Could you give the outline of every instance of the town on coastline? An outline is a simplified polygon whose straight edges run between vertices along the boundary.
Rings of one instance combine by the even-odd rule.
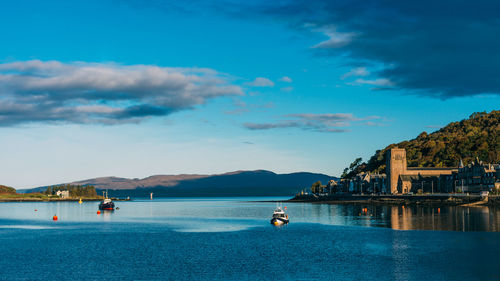
[[[366,172],[360,173],[351,178],[343,178],[338,181],[332,180],[326,185],[316,183],[312,185],[310,192],[304,190],[295,196],[291,201],[316,201],[345,202],[366,201],[391,203],[420,203],[424,202],[443,203],[481,203],[485,204],[490,203],[498,204],[497,196],[500,192],[500,164],[483,163],[478,158],[474,161],[465,165],[461,159],[459,166],[450,168],[434,167],[407,167],[406,150],[396,147],[386,151],[386,173],[372,173]]]

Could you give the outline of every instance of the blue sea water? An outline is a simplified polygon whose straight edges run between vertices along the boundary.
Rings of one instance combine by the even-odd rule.
[[[255,202],[259,200],[271,200],[279,198],[178,198],[174,199],[137,200],[126,202],[116,202],[119,210],[96,215],[98,202],[18,203],[0,203],[0,280],[276,280],[280,279],[299,280],[500,280],[498,261],[500,251],[500,211],[495,208],[420,207],[364,206],[293,203],[284,204],[291,219],[290,225],[275,227],[268,223],[276,204],[272,202]],[[58,215],[59,221],[51,221],[54,214]]]

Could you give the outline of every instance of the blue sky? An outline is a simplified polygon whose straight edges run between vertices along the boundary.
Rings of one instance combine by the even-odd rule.
[[[425,0],[416,6],[398,1],[374,1],[366,5],[364,1],[281,1],[277,3],[256,2],[246,5],[235,1],[203,2],[129,1],[17,1],[2,4],[0,23],[4,27],[0,37],[0,184],[24,188],[103,176],[142,177],[157,174],[200,173],[219,173],[237,170],[266,169],[281,173],[301,171],[319,172],[337,176],[356,157],[368,158],[374,151],[392,143],[416,137],[422,131],[431,132],[448,123],[466,118],[473,112],[499,109],[500,40],[492,34],[498,34],[500,19],[493,11],[499,9],[494,1],[468,3],[442,2],[441,7]]]

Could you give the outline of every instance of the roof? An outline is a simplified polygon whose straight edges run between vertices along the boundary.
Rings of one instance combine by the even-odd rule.
[[[447,171],[452,170],[456,170],[459,168],[454,168],[446,167],[448,168],[436,167],[407,167],[407,170],[438,170]]]
[[[404,181],[420,180],[427,179],[432,179],[439,178],[439,176],[427,175],[422,176],[422,175],[418,174],[420,175],[400,175],[401,180]]]

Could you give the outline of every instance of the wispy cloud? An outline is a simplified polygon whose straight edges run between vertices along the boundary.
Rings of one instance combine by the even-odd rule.
[[[290,92],[294,90],[294,87],[284,87],[279,89],[282,91],[285,92]]]
[[[83,62],[65,63],[57,61],[20,61],[0,64],[0,127],[32,122],[115,124],[137,122],[155,116],[164,116],[180,110],[190,109],[211,99],[223,96],[243,95],[241,87],[231,84],[228,76],[209,68],[174,68],[149,65],[123,65],[111,63],[91,63]]]
[[[270,102],[261,104],[258,103],[254,104],[248,104],[245,102],[239,99],[234,99],[234,109],[224,112],[227,114],[233,115],[237,115],[250,112],[253,111],[266,111],[266,110],[274,107],[274,103]]]
[[[282,128],[298,128],[303,130],[321,132],[333,133],[346,132],[350,131],[349,127],[351,127],[353,122],[365,121],[369,120],[380,119],[382,118],[378,116],[370,116],[362,118],[356,117],[350,113],[337,113],[319,114],[304,113],[300,114],[291,114],[282,116],[285,120],[269,123],[245,123],[244,127],[251,130],[264,130]]]
[[[439,129],[443,127],[442,125],[427,125],[424,127],[428,128],[433,129]]]
[[[293,81],[290,77],[286,76],[285,76],[281,78],[280,77],[279,81],[289,83],[293,82]]]
[[[312,48],[324,49],[335,48],[339,48],[344,46],[350,43],[352,39],[355,35],[355,33],[349,32],[338,32],[336,26],[327,26],[318,29],[314,29],[315,31],[322,32],[330,38],[325,41],[319,43]]]
[[[353,69],[341,76],[342,81],[343,80],[348,78],[351,77],[367,76],[371,73],[365,68],[367,67],[358,67]]]
[[[385,86],[392,86],[395,84],[388,79],[383,78],[375,79],[366,79],[358,78],[360,79],[356,79],[352,84],[363,85]]]
[[[274,82],[267,78],[263,77],[256,77],[254,81],[250,82],[247,83],[247,85],[255,87],[272,87],[275,85]]]

